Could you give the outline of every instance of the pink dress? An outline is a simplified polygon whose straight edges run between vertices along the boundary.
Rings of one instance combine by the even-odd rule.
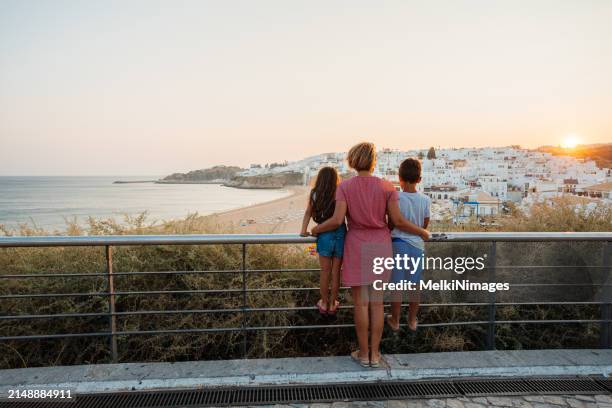
[[[393,257],[391,237],[386,221],[387,203],[391,200],[397,201],[399,197],[397,192],[391,183],[374,176],[355,176],[339,184],[336,194],[336,201],[345,201],[347,205],[347,232],[344,245],[344,254],[342,268],[342,283],[346,286],[357,286],[370,285],[376,280],[388,281],[391,272],[387,270],[380,274],[375,274],[373,270],[374,257]]]

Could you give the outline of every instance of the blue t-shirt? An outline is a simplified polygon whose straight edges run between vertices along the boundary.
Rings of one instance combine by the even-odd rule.
[[[430,217],[430,197],[418,192],[413,193],[409,192],[399,192],[399,205],[402,215],[408,220],[420,227],[424,226],[424,219]],[[393,238],[398,238],[420,249],[424,249],[424,242],[420,236],[407,233],[396,228],[394,228],[391,234]]]

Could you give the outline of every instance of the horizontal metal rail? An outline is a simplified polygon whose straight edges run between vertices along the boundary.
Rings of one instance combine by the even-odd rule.
[[[289,292],[306,292],[319,291],[319,287],[273,287],[271,288],[252,288],[248,289],[235,288],[213,289],[189,290],[167,290],[145,291],[116,291],[112,295],[132,296],[169,295],[200,294],[220,294],[243,293]],[[111,294],[104,292],[92,292],[88,293],[48,293],[0,295],[0,299],[39,298],[70,297],[100,297],[111,296]],[[612,287],[612,284],[582,283],[509,283],[513,287]],[[350,289],[350,287],[340,287],[339,289],[345,291]]]
[[[253,273],[296,273],[305,272],[309,273],[314,272],[319,272],[321,269],[311,268],[303,269],[247,269],[246,271],[238,270],[214,270],[192,271],[161,271],[139,272],[114,272],[113,276],[136,276],[159,275],[188,275],[193,274],[197,275],[202,274],[240,274],[244,272]],[[107,273],[42,273],[40,274],[26,274],[0,275],[0,279],[47,278],[53,278],[60,277],[64,278],[68,277],[107,277]]]
[[[297,234],[191,234],[189,235],[131,235],[109,236],[18,236],[0,237],[0,247],[54,247],[77,246],[118,246],[141,245],[194,245],[233,244],[237,245],[248,244],[274,244],[313,243],[317,241],[315,237],[303,237]],[[612,241],[612,232],[449,232],[447,233],[434,233],[431,238],[432,242],[446,241],[463,242],[513,242],[517,241],[532,242],[539,241],[543,242],[562,241]]]
[[[317,273],[321,270],[317,268],[305,268],[303,269],[248,269],[244,271],[240,270],[207,270],[185,271],[154,271],[144,272],[140,271],[128,272],[114,272],[113,276],[127,276],[184,275],[228,274],[240,274],[244,272],[251,273]],[[107,273],[51,273],[7,274],[0,275],[0,279],[18,279],[59,278],[94,277],[101,278],[107,278]],[[608,267],[599,265],[559,265],[555,266],[551,265],[503,265],[495,267],[498,269],[599,269],[604,269]],[[482,270],[487,270],[486,265]]]
[[[83,337],[100,337],[121,336],[144,335],[175,334],[216,333],[250,331],[248,332],[281,330],[282,331],[345,328],[353,328],[355,324],[349,323],[344,324],[321,324],[317,325],[283,326],[227,327],[203,328],[181,329],[165,329],[159,330],[137,331],[96,332],[92,333],[65,333],[46,335],[9,336],[1,338],[3,340],[32,340],[53,339]],[[592,319],[570,319],[566,320],[499,320],[495,322],[497,325],[511,324],[611,324],[612,320]],[[465,321],[430,323],[419,323],[419,327],[426,328],[480,325],[490,325],[490,320],[480,320],[478,321]],[[408,325],[402,322],[401,327],[405,327]]]
[[[248,294],[288,292],[300,293],[318,291],[318,287],[280,287],[268,288],[248,287],[247,276],[251,274],[272,273],[311,273],[319,271],[315,268],[291,269],[247,269],[247,245],[272,244],[308,244],[316,241],[315,237],[304,237],[294,234],[240,234],[216,235],[146,235],[124,236],[84,236],[0,237],[0,248],[47,247],[104,247],[106,256],[106,272],[99,272],[4,274],[0,273],[0,279],[81,278],[104,278],[108,280],[106,290],[86,293],[16,293],[0,295],[0,301],[11,299],[41,299],[57,297],[102,297],[108,304],[108,311],[83,313],[33,314],[0,316],[0,321],[78,318],[108,318],[110,331],[97,332],[12,335],[0,337],[0,341],[29,340],[43,340],[73,338],[109,337],[114,362],[118,360],[117,341],[118,336],[149,335],[191,334],[238,332],[243,334],[243,354],[247,356],[247,333],[261,331],[333,329],[344,329],[354,327],[353,323],[267,326],[248,326],[247,315],[255,313],[315,311],[315,306],[277,307],[250,307]],[[496,270],[511,269],[531,270],[562,269],[597,269],[610,270],[609,255],[612,232],[559,233],[521,232],[451,232],[434,234],[431,240],[432,244],[448,242],[482,242],[491,244],[490,259],[492,265],[487,266],[489,281],[493,282]],[[487,345],[494,349],[496,325],[537,324],[600,324],[602,347],[610,347],[612,336],[612,303],[608,297],[602,301],[518,302],[498,302],[492,294],[487,302],[425,303],[421,307],[488,307],[489,313],[488,320],[437,322],[419,324],[424,328],[436,328],[470,326],[487,326]],[[237,245],[242,255],[240,268],[225,270],[169,271],[113,271],[113,246],[145,246],[150,245]],[[599,241],[604,243],[603,261],[601,265],[497,265],[495,248],[498,242],[559,242],[563,241]],[[182,295],[211,295],[216,294],[241,295],[241,307],[210,309],[117,311],[115,303],[118,296]],[[189,275],[211,274],[230,274],[239,275],[243,278],[232,288],[206,289],[129,291],[116,290],[117,278],[135,276]],[[232,313],[242,315],[241,325],[237,327],[207,327],[122,331],[117,329],[117,319],[135,316],[168,315],[198,315]],[[496,320],[496,307],[537,306],[579,306],[598,306],[601,310],[601,319],[536,320]],[[511,283],[511,287],[612,287],[612,280],[608,271],[606,282],[601,284],[589,282],[567,283]],[[352,305],[342,305],[339,309],[348,310],[353,309]]]
[[[296,306],[292,307],[275,307],[253,308],[194,309],[172,310],[157,310],[118,312],[112,313],[111,315],[120,317],[125,316],[160,315],[187,314],[210,314],[233,313],[289,312],[304,311],[315,311],[319,309],[315,306]],[[0,316],[0,320],[24,320],[43,319],[66,318],[97,317],[107,317],[110,313],[96,312],[89,313],[75,313],[18,315]],[[567,302],[496,302],[497,307],[520,306],[599,306],[608,304],[612,304],[612,302],[584,301],[569,301]],[[462,303],[426,303],[420,304],[419,308],[444,307],[482,307],[489,306],[489,302],[466,302]],[[342,305],[337,308],[344,310],[351,310],[355,307],[351,305]],[[410,304],[402,304],[402,307],[408,307]],[[384,305],[386,309],[390,305]]]

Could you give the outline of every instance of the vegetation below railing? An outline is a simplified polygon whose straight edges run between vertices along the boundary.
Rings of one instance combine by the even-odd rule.
[[[220,332],[216,333],[119,336],[119,361],[168,361],[242,358],[242,332]],[[241,245],[160,246],[114,247],[113,262],[114,272],[240,270]],[[0,342],[0,368],[111,362],[107,336],[63,339]],[[355,346],[353,328],[332,328],[328,329],[252,331],[247,334],[248,358],[347,354]],[[105,272],[105,257],[103,247],[66,247],[62,248],[10,248],[0,250],[0,274],[79,273]],[[530,324],[526,325],[501,325],[497,328],[496,345],[499,349],[597,347],[600,326],[594,324],[569,324],[549,325]],[[609,206],[582,213],[561,202],[557,206],[537,205],[529,215],[516,213],[504,220],[501,228],[508,231],[612,231],[612,215]],[[564,275],[553,275],[570,281],[590,277],[579,267],[600,261],[600,245],[585,243],[534,243],[530,248],[518,243],[498,248],[498,265],[511,265],[512,259],[521,259],[520,265],[576,265],[576,269],[563,271]],[[385,335],[383,352],[409,352],[475,350],[484,348],[486,326],[421,327],[415,337],[403,332],[399,337]],[[242,288],[242,275],[238,273],[208,273],[200,274],[115,276],[116,291],[156,291]],[[241,293],[224,294],[117,295],[116,303],[117,311],[234,309],[242,306]],[[242,314],[236,311],[210,314],[174,314],[117,316],[117,331],[138,331],[172,329],[242,327]],[[180,221],[150,226],[143,215],[120,224],[110,220],[89,220],[89,229],[83,230],[73,223],[68,225],[67,234],[174,234],[230,232],[210,223],[207,218],[192,216]],[[15,315],[107,312],[107,297],[74,297],[1,299],[0,316]],[[56,319],[0,320],[1,336],[108,331],[108,316]],[[107,286],[106,277],[100,276],[26,279],[3,279],[0,294],[104,292]],[[247,269],[297,269],[318,268],[317,258],[307,253],[303,245],[248,245]],[[593,305],[563,306],[526,305],[497,308],[497,320],[582,319],[599,319],[599,308]],[[320,317],[315,310],[250,312],[246,325],[255,327],[315,325],[352,323],[351,309],[341,309],[333,322]],[[260,272],[248,274],[248,288],[318,287],[318,272]],[[249,293],[248,307],[312,307],[320,297],[316,290],[307,292],[273,292]],[[487,319],[487,308],[482,306],[458,307],[431,306],[423,308],[419,318],[423,324],[456,321],[482,321]],[[462,244],[436,243],[428,246],[427,251],[433,255],[445,253],[455,256],[464,252],[487,251],[487,243]],[[5,231],[5,234],[44,235],[48,232],[23,225],[19,231]],[[350,305],[349,293],[344,290],[341,301],[344,306]],[[462,300],[454,297],[434,299],[441,302]],[[526,279],[530,270],[511,275]],[[477,229],[477,225],[468,225],[461,228]]]

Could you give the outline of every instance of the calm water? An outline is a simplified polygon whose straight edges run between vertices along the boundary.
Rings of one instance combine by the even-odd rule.
[[[123,219],[123,214],[137,215],[146,209],[149,213],[149,221],[181,218],[190,213],[197,212],[202,215],[241,207],[272,200],[288,195],[287,190],[243,190],[208,184],[112,184],[116,180],[153,180],[160,177],[155,176],[123,177],[0,177],[0,223],[10,227],[25,222],[50,230],[57,229],[63,230],[66,226],[64,219],[77,217],[77,221],[84,223],[87,217],[104,218],[112,217],[119,221]]]

